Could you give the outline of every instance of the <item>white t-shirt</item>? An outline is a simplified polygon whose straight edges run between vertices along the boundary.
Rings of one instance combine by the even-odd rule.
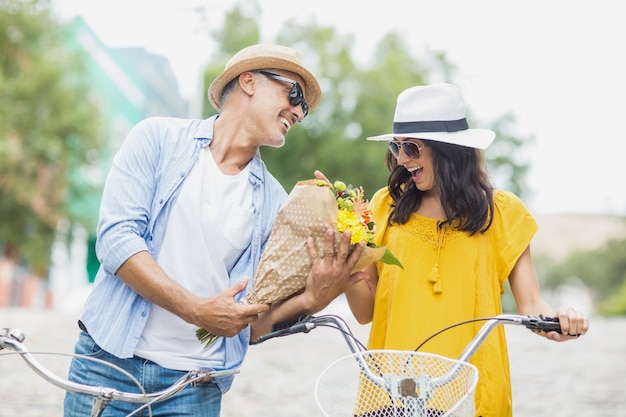
[[[163,243],[158,258],[159,263],[169,277],[193,294],[207,298],[229,288],[229,272],[251,241],[253,226],[252,186],[249,181],[249,166],[236,175],[225,175],[219,170],[208,147],[200,150],[200,156],[182,186],[181,192],[170,213]],[[154,304],[141,338],[135,350],[136,355],[154,362],[165,368],[180,370],[190,370],[208,368],[223,362],[223,351],[220,347],[224,340],[220,338],[207,349],[195,337],[196,326]]]

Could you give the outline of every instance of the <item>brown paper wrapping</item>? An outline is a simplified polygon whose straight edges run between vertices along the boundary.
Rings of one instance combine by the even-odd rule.
[[[306,246],[306,240],[310,235],[315,239],[318,250],[322,254],[326,230],[330,227],[337,228],[338,207],[336,198],[328,187],[318,186],[316,180],[299,181],[288,196],[278,213],[265,250],[262,256],[255,274],[252,290],[245,296],[243,301],[249,303],[266,303],[271,304],[288,298],[304,290],[312,265]],[[385,252],[385,247],[374,248],[366,246],[352,272],[356,272],[381,259]],[[341,233],[335,232],[335,252],[338,247]]]

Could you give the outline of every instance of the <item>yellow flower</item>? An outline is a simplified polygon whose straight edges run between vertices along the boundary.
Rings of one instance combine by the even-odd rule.
[[[347,185],[341,181],[336,181],[332,183],[322,180],[318,180],[316,185],[330,188],[337,202],[338,210],[338,221],[337,230],[341,233],[347,230],[351,230],[351,245],[362,243],[371,248],[376,248],[381,247],[374,243],[374,234],[376,227],[368,201],[364,197],[364,191],[362,186]],[[380,258],[379,262],[398,266],[403,269],[403,267],[399,260],[387,249],[386,249],[382,258]]]
[[[362,224],[359,216],[353,211],[345,209],[338,209],[338,231],[341,233],[349,229],[351,233],[351,244],[357,244],[361,242],[368,243],[368,232],[366,227]]]

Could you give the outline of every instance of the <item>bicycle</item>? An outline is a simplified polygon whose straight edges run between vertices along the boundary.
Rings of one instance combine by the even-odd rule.
[[[271,333],[259,337],[257,344],[278,337],[299,333],[307,333],[316,327],[330,327],[340,331],[352,353],[333,362],[319,375],[315,388],[315,400],[324,417],[473,417],[475,413],[474,393],[478,378],[478,369],[468,362],[491,331],[500,324],[522,325],[533,331],[561,331],[558,319],[539,316],[527,316],[511,314],[504,314],[493,317],[477,319],[455,324],[441,331],[458,325],[481,320],[486,322],[466,347],[458,359],[454,359],[428,353],[413,351],[381,350],[368,350],[353,334],[343,319],[336,315],[306,316],[294,321],[276,324]]]
[[[239,369],[216,371],[212,370],[202,371],[190,371],[169,387],[157,392],[147,393],[136,379],[122,369],[114,365],[95,358],[88,357],[81,355],[68,354],[66,355],[104,363],[125,374],[135,382],[141,393],[125,392],[110,388],[85,385],[76,383],[60,377],[52,372],[37,360],[24,344],[25,335],[20,329],[4,328],[0,335],[0,352],[4,349],[18,355],[40,376],[52,384],[67,391],[87,395],[94,396],[91,417],[100,417],[111,401],[120,401],[140,405],[132,412],[126,416],[129,417],[144,409],[148,409],[148,415],[152,416],[151,405],[157,402],[166,400],[176,394],[189,385],[211,378],[233,375],[239,373]]]
[[[458,360],[432,354],[410,351],[368,350],[359,342],[343,319],[336,315],[306,316],[295,321],[275,325],[272,332],[258,338],[257,344],[274,338],[297,333],[307,333],[316,327],[333,327],[341,332],[352,353],[336,361],[327,367],[318,378],[315,389],[316,402],[325,417],[357,416],[362,417],[470,417],[474,415],[474,391],[478,378],[478,370],[468,362],[483,341],[495,326],[504,323],[522,325],[534,331],[560,331],[559,320],[538,316],[503,315],[485,319],[486,323],[468,345]],[[171,397],[188,385],[207,378],[237,374],[239,369],[220,371],[191,371],[169,387],[159,392],[146,393],[140,383],[135,381],[142,393],[121,392],[115,389],[78,384],[58,376],[44,367],[24,345],[25,335],[18,329],[3,328],[4,333],[0,333],[0,351],[6,349],[21,356],[36,373],[52,384],[65,390],[94,397],[91,417],[100,417],[110,401],[119,401],[141,404],[135,411],[126,416],[130,417],[146,407],[151,416],[150,405]],[[355,403],[360,410],[369,410],[355,415]],[[128,374],[114,365],[108,364],[122,372]],[[89,357],[84,357],[89,360],[102,361]],[[67,355],[78,357],[83,355]]]

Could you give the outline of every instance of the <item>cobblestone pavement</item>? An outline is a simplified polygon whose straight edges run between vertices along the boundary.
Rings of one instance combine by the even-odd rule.
[[[507,326],[510,351],[515,417],[626,417],[626,318],[613,319],[593,317],[589,334],[578,341],[558,344],[538,337],[520,327]],[[350,353],[339,333],[331,329],[320,328],[308,333],[272,340],[250,348],[249,354],[231,390],[224,398],[222,417],[297,417],[322,416],[316,405],[313,392],[318,375],[334,360]],[[62,415],[62,402],[64,391],[46,382],[38,376],[18,357],[3,350],[0,354],[0,417],[56,417]],[[71,353],[77,334],[76,320],[77,315],[37,309],[0,308],[0,327],[13,327],[21,329],[27,336],[25,343],[34,352]],[[37,354],[37,359],[60,376],[65,375],[70,359],[64,356]],[[364,342],[368,328],[348,321],[356,335]],[[327,310],[349,317],[343,304],[336,303]]]

